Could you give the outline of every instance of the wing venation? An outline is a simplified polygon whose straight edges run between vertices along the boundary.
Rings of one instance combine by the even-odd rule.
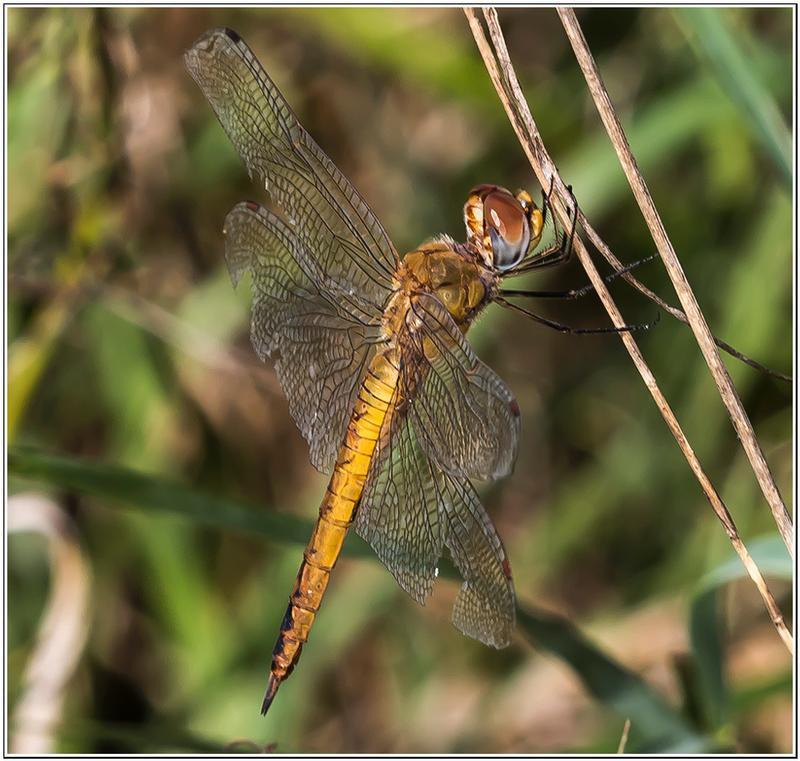
[[[404,355],[415,358],[404,363],[405,387],[415,391],[409,395],[409,412],[428,454],[451,475],[484,480],[492,480],[510,474],[517,455],[520,425],[519,407],[512,393],[496,373],[478,358],[447,310],[434,295],[421,294],[412,299],[406,322],[407,329],[403,337]]]
[[[379,342],[380,312],[354,295],[336,291],[322,291],[318,286],[314,260],[308,256],[293,230],[272,212],[251,202],[238,204],[229,214],[225,223],[226,260],[235,285],[246,271],[252,274],[251,342],[260,359],[271,358],[289,403],[290,412],[309,445],[312,464],[322,472],[328,472],[334,464],[358,391],[359,384]]]
[[[382,308],[391,291],[399,257],[380,223],[353,186],[304,129],[251,50],[237,34],[228,29],[214,29],[201,36],[185,55],[186,66],[212,106],[218,118],[243,160],[251,177],[259,177],[283,213],[307,253],[316,259],[322,285],[334,284],[344,291],[352,290],[378,308]]]

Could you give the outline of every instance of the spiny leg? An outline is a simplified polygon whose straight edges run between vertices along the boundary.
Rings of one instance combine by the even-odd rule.
[[[577,226],[578,206],[571,187],[567,186],[573,200],[571,229],[569,235],[564,232],[560,243],[554,244],[544,251],[534,257],[525,260],[509,274],[514,275],[535,269],[554,265],[568,260],[572,253],[575,231]],[[660,321],[660,313],[656,315],[655,320],[649,323],[597,328],[574,328],[542,316],[500,297],[495,300],[502,306],[519,312],[535,321],[559,332],[580,335],[631,332],[647,330]],[[537,296],[545,298],[578,298],[593,290],[595,286],[591,285],[569,291],[555,292],[500,291],[505,296]],[[646,259],[638,261],[606,277],[607,282],[655,257],[651,256]],[[544,217],[549,201],[549,196],[552,191],[552,178],[550,193],[543,199]]]
[[[503,289],[499,292],[504,296],[517,297],[545,298],[562,299],[577,299],[595,290],[594,285],[589,284],[580,288],[561,291],[531,291],[525,290]],[[606,283],[610,283],[615,279],[658,257],[658,253],[636,261],[608,275],[603,278]]]
[[[553,244],[541,252],[527,256],[516,268],[509,272],[507,276],[516,276],[537,269],[553,266],[568,261],[571,257],[575,232],[577,223],[578,206],[573,194],[571,186],[567,186],[573,199],[572,222],[569,236],[564,230],[560,242]],[[549,204],[549,192],[543,202],[543,215],[546,220],[546,211]]]
[[[544,317],[499,297],[496,302],[502,306],[521,313],[535,321],[559,332],[573,334],[602,334],[643,331],[648,330],[660,321],[660,312],[653,321],[648,323],[627,325],[618,327],[614,326],[598,328],[576,328],[562,324]]]

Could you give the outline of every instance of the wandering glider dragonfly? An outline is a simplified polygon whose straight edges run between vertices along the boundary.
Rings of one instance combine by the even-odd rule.
[[[500,186],[482,185],[471,190],[464,208],[467,238],[464,244],[442,235],[401,256],[360,194],[307,133],[245,42],[232,30],[218,29],[205,33],[185,55],[186,64],[253,177],[262,181],[279,213],[252,202],[238,203],[224,220],[225,254],[234,286],[246,272],[252,275],[251,341],[261,360],[272,359],[293,417],[309,445],[312,464],[331,477],[289,601],[274,650],[262,714],[267,711],[279,687],[298,662],[350,524],[368,542],[405,591],[424,604],[434,582],[440,557],[446,547],[464,580],[453,609],[453,624],[467,635],[498,649],[509,644],[515,621],[515,596],[509,562],[501,541],[469,480],[493,480],[511,473],[517,452],[521,409],[505,383],[477,357],[464,336],[474,319],[492,301],[504,302],[501,280],[564,258],[567,240],[536,254],[545,224],[546,203],[540,209],[525,190],[514,195]]]

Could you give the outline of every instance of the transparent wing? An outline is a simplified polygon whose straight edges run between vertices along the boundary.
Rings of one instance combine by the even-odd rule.
[[[185,54],[186,66],[210,102],[222,125],[240,154],[251,176],[258,176],[286,216],[306,253],[314,257],[325,286],[336,283],[343,292],[353,291],[379,308],[384,305],[392,286],[392,280],[399,258],[381,225],[357,191],[307,133],[247,45],[230,29],[217,29],[203,34]]]
[[[515,599],[509,564],[502,544],[489,518],[468,481],[443,472],[425,454],[413,422],[403,414],[402,404],[385,424],[356,516],[355,529],[370,544],[404,590],[423,605],[437,575],[437,564],[445,545],[464,580],[453,610],[453,623],[464,633],[488,645],[500,648],[509,644],[515,621]]]
[[[248,201],[234,207],[225,221],[226,259],[235,286],[246,271],[252,272],[253,299],[251,317],[251,342],[260,358],[272,357],[277,374],[288,400],[290,412],[309,445],[311,463],[325,473],[332,467],[345,432],[361,379],[374,352],[379,333],[380,313],[354,296],[319,288],[313,260],[309,258],[295,232],[273,213]]]
[[[416,433],[404,414],[402,406],[395,406],[393,413],[385,419],[355,519],[356,532],[369,543],[403,589],[421,604],[425,602],[435,579],[437,563],[443,548],[439,490],[441,475],[420,447]]]
[[[454,606],[452,618],[454,625],[464,633],[488,645],[500,648],[509,645],[515,622],[515,596],[510,567],[503,545],[491,521],[469,481],[443,474],[445,498],[442,502],[445,519],[445,543],[464,580]]]
[[[479,360],[444,306],[435,296],[421,294],[413,299],[406,320],[407,329],[402,339],[404,357],[413,357],[416,361],[403,361],[404,385],[409,390],[409,413],[426,451],[450,475],[486,480],[495,479],[510,473],[516,458],[520,424],[519,407],[512,393],[496,373]]]

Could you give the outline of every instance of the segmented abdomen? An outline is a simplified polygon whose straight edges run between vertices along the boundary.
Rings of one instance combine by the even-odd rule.
[[[331,572],[339,556],[347,531],[353,520],[356,508],[361,497],[369,468],[383,422],[392,403],[398,377],[394,351],[388,350],[374,357],[363,380],[333,472],[320,508],[316,525],[305,551],[274,650],[268,685],[262,707],[262,714],[266,713],[280,684],[291,672],[298,661],[326,589]]]

